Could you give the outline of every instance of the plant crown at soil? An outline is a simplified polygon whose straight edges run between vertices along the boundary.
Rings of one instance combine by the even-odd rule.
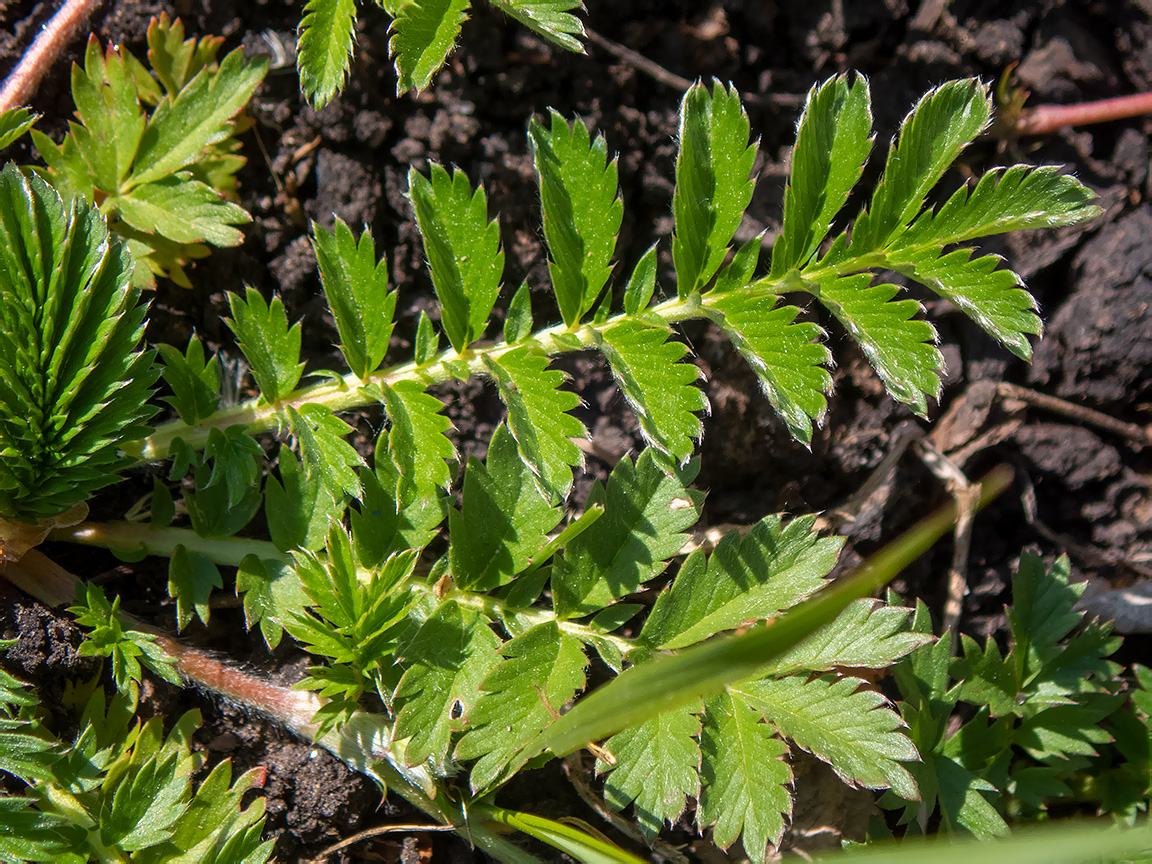
[[[500,342],[485,339],[502,280],[503,256],[482,188],[438,165],[410,173],[410,194],[439,306],[439,329],[423,314],[411,362],[383,368],[397,300],[369,233],[314,225],[314,249],[348,371],[302,387],[301,324],[253,289],[229,295],[231,327],[261,395],[236,407],[221,405],[218,362],[195,336],[185,349],[159,347],[175,418],[147,432],[153,355],[138,350],[143,316],[122,244],[78,197],[68,207],[47,183],[9,165],[0,175],[0,281],[7,285],[0,334],[0,435],[25,445],[0,449],[0,504],[5,520],[49,519],[111,481],[130,463],[171,458],[170,482],[192,475],[182,501],[191,529],[169,527],[177,510],[164,482],[154,484],[151,524],[83,525],[72,537],[112,548],[126,558],[166,555],[178,622],[208,621],[222,566],[233,566],[247,621],[274,647],[286,630],[320,660],[300,686],[320,691],[319,734],[366,721],[361,698],[374,693],[387,715],[372,720],[393,764],[431,800],[464,780],[472,797],[489,795],[535,759],[534,743],[585,685],[590,653],[615,672],[783,612],[822,589],[841,543],[814,533],[812,517],[771,517],[688,555],[649,611],[629,600],[680,555],[702,504],[692,455],[707,402],[673,324],[697,317],[715,322],[752,366],[770,403],[795,437],[806,444],[825,415],[831,356],[823,329],[785,295],[822,305],[858,343],[891,394],[922,414],[940,389],[941,355],[921,304],[875,274],[895,270],[948,300],[1024,359],[1041,327],[1032,298],[1000,258],[958,245],[1010,230],[1074,224],[1096,214],[1090,191],[1053,168],[997,168],[928,210],[924,198],[990,119],[988,90],[976,80],[953,81],[928,92],[905,119],[876,188],[853,221],[833,227],[872,149],[868,81],[840,75],[811,90],[798,128],[781,229],[766,274],[759,271],[762,236],[731,246],[752,192],[756,146],[737,93],[721,84],[692,86],[681,103],[672,246],[676,293],[658,300],[655,245],[632,266],[614,312],[613,257],[623,209],[605,139],[556,114],[529,127],[559,324],[537,329],[526,284],[513,293]],[[650,840],[696,798],[695,821],[724,848],[738,839],[758,861],[780,839],[791,809],[789,743],[831,764],[844,780],[912,801],[937,792],[917,766],[940,743],[901,717],[850,669],[884,669],[912,651],[931,651],[922,614],[909,631],[908,610],[862,599],[756,675],[704,701],[665,711],[653,702],[645,721],[608,738],[599,754],[609,807],[632,807],[641,835]],[[570,412],[579,402],[549,358],[585,348],[602,352],[649,445],[640,455],[624,457],[575,512],[564,510],[587,431]],[[456,453],[434,384],[475,375],[493,382],[509,414],[493,434],[486,461],[468,460],[458,502],[450,497]],[[137,657],[163,675],[166,660],[111,624],[116,608],[90,592],[79,614],[101,634],[92,652],[115,657],[121,684],[138,676]],[[388,414],[371,466],[345,439],[352,430],[336,413],[376,403]],[[281,432],[274,474],[253,434]],[[239,536],[262,510],[269,541]],[[430,561],[429,544],[446,533],[447,551]]]

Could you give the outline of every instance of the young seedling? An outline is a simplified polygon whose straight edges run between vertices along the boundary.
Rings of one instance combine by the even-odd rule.
[[[1009,230],[1075,224],[1096,215],[1090,191],[1054,168],[1001,167],[925,209],[926,197],[991,117],[988,90],[976,80],[950,82],[925,94],[902,124],[877,186],[852,221],[840,215],[872,149],[868,81],[838,76],[812,89],[799,123],[780,236],[761,270],[761,237],[731,246],[753,191],[754,142],[738,94],[721,84],[692,86],[681,104],[671,249],[676,288],[661,300],[655,246],[609,291],[623,207],[605,140],[556,114],[529,127],[559,324],[536,328],[526,285],[512,295],[500,342],[488,340],[489,321],[502,286],[503,256],[482,188],[439,166],[409,173],[410,194],[439,306],[439,327],[423,315],[410,361],[383,368],[397,299],[368,231],[357,238],[345,224],[313,229],[322,282],[349,372],[300,387],[302,330],[278,298],[232,294],[228,321],[261,395],[237,406],[221,406],[218,365],[199,342],[159,348],[176,418],[146,431],[152,356],[138,348],[142,315],[119,243],[81,203],[67,208],[45,182],[9,166],[0,177],[0,279],[8,284],[0,343],[0,436],[29,444],[0,450],[0,511],[8,521],[53,518],[140,462],[172,458],[168,482],[182,482],[189,527],[171,527],[175,508],[165,481],[154,483],[152,524],[85,524],[57,530],[56,538],[106,546],[126,557],[166,555],[178,626],[209,618],[222,567],[234,567],[247,621],[274,647],[286,631],[318,660],[300,685],[324,697],[312,721],[321,737],[358,729],[362,698],[373,693],[386,709],[374,727],[395,768],[427,778],[420,794],[477,805],[548,752],[567,752],[599,737],[608,805],[629,808],[647,840],[696,800],[695,822],[725,847],[738,839],[758,861],[780,840],[791,808],[785,749],[799,746],[829,763],[846,781],[916,799],[916,749],[889,703],[848,670],[887,667],[928,639],[905,628],[909,611],[833,592],[839,606],[816,599],[824,628],[765,665],[732,667],[725,652],[765,638],[763,626],[730,641],[715,638],[783,614],[823,589],[841,542],[815,533],[812,517],[765,516],[748,532],[687,556],[650,609],[634,599],[676,560],[703,502],[692,457],[707,402],[674,324],[704,318],[721,328],[753,368],[772,407],[797,439],[807,444],[826,414],[830,356],[825,331],[785,297],[821,305],[857,342],[890,393],[922,414],[940,389],[941,356],[922,306],[876,274],[898,272],[952,303],[1021,358],[1041,328],[1034,301],[998,256],[973,254],[972,241]],[[649,446],[622,459],[573,514],[563,510],[583,455],[570,439],[586,435],[554,355],[588,348],[602,353]],[[433,384],[477,375],[492,381],[509,414],[492,436],[486,461],[468,460],[459,499],[449,498],[456,452]],[[668,652],[684,652],[687,672],[675,700],[643,699],[624,725],[605,725],[602,699],[560,714],[584,689],[591,659],[652,691]],[[336,412],[380,404],[389,418],[369,466]],[[288,430],[271,473],[253,434]],[[48,408],[28,423],[27,392]],[[53,243],[37,242],[41,225],[54,226]]]

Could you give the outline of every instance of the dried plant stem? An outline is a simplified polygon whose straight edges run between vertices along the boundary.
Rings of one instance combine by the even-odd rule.
[[[9,75],[0,91],[0,112],[23,106],[29,101],[47,70],[80,29],[84,26],[100,0],[66,0],[44,27]]]
[[[1015,135],[1027,135],[1046,134],[1066,126],[1079,126],[1138,116],[1152,112],[1152,91],[1071,105],[1039,105],[1022,110],[1012,130]]]

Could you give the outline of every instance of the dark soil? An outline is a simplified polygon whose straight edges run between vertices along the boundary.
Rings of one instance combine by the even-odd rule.
[[[279,60],[249,109],[257,125],[243,143],[249,163],[241,176],[242,202],[255,218],[242,248],[218,251],[192,271],[193,291],[161,283],[153,301],[147,339],[183,345],[194,330],[228,356],[236,351],[221,321],[223,291],[249,285],[282,295],[293,317],[307,318],[305,351],[312,368],[338,368],[335,327],[324,312],[305,220],[369,225],[387,256],[402,299],[391,359],[407,359],[418,314],[433,307],[419,241],[404,190],[409,165],[455,164],[486,185],[491,211],[500,213],[509,284],[542,286],[533,299],[537,321],[552,320],[537,196],[525,132],[529,116],[551,109],[585,118],[616,149],[626,210],[618,256],[625,272],[654,240],[662,239],[661,282],[672,285],[669,234],[678,93],[593,45],[585,57],[563,53],[478,2],[448,65],[425,94],[398,98],[387,54],[387,17],[372,3],[361,4],[357,57],[344,95],[319,112],[301,103],[291,57],[301,4],[269,0],[106,0],[93,20],[98,38],[140,51],[149,17],[164,11],[181,16],[192,34],[214,34]],[[783,180],[799,102],[812,84],[838,72],[857,69],[871,79],[879,143],[886,143],[915,99],[942,80],[974,75],[993,81],[1012,63],[1035,103],[1083,101],[1152,88],[1152,7],[1142,0],[955,0],[925,29],[914,29],[912,0],[729,2],[587,0],[589,26],[687,79],[718,77],[762,98],[748,110],[761,139],[760,184],[737,239],[779,226]],[[1149,204],[1149,121],[1138,118],[1016,142],[982,140],[963,156],[963,172],[1018,161],[1065,164],[1098,193],[1106,215],[1087,227],[1007,237],[997,249],[1026,279],[1042,304],[1048,331],[1030,367],[998,348],[969,322],[939,304],[929,304],[949,365],[939,414],[992,382],[1011,381],[1144,426],[1152,399],[1152,208]],[[956,448],[1002,423],[1007,437],[966,464],[971,476],[1001,460],[1018,467],[1018,484],[975,524],[962,629],[975,635],[1000,634],[1010,573],[1023,547],[1073,554],[1074,571],[1100,588],[1131,583],[1152,565],[1152,468],[1147,451],[1114,434],[1035,407],[988,397],[956,434]],[[827,509],[852,495],[888,450],[892,430],[912,415],[891,401],[843,333],[830,326],[838,366],[829,419],[808,450],[793,442],[772,414],[744,363],[713,329],[688,329],[710,402],[698,485],[709,491],[705,523],[747,522],[781,509],[796,512]],[[268,828],[279,860],[305,860],[336,839],[408,811],[329,756],[253,717],[199,695],[156,685],[147,708],[170,715],[197,706],[206,720],[197,740],[215,757],[231,757],[239,768],[267,766]],[[8,591],[0,595],[0,637],[18,634],[17,671],[42,684],[92,673],[76,654],[77,630],[64,619]],[[948,498],[945,490],[913,455],[902,460],[889,501],[847,526],[851,563]],[[598,445],[614,455],[641,448],[637,426],[597,357],[578,356],[561,361],[586,403],[582,417]],[[52,550],[74,572],[130,590],[125,606],[157,623],[169,623],[162,572],[84,552]],[[473,382],[442,389],[463,452],[481,452],[503,411],[492,390]],[[285,647],[271,657],[244,637],[240,612],[223,608],[191,638],[258,669],[281,670],[300,660]],[[360,844],[344,860],[470,860],[467,846],[450,835],[401,835]],[[57,4],[30,0],[0,0],[0,73],[10,67]],[[939,616],[951,550],[944,543],[908,571],[897,586],[907,597],[922,597]],[[44,81],[35,101],[45,132],[59,133],[71,111],[67,69],[82,48],[80,40]],[[538,812],[599,818],[556,789],[564,785],[557,770],[509,793]],[[132,502],[107,496],[94,502],[96,513],[116,518]],[[1150,662],[1147,637],[1132,636],[1123,659]],[[1040,528],[1025,518],[1020,495],[1034,487]],[[576,496],[609,467],[594,458]],[[828,825],[827,812],[815,812],[797,835]]]

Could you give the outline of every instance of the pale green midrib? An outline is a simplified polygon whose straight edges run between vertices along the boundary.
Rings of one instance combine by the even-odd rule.
[[[260,559],[279,562],[291,566],[294,562],[290,555],[282,552],[270,541],[236,537],[205,538],[186,528],[154,529],[143,523],[85,523],[52,531],[52,540],[131,552],[143,551],[148,555],[171,558],[177,546],[183,545],[188,551],[203,554],[219,565],[239,567],[247,556],[254,555]],[[561,630],[581,640],[598,639],[612,643],[624,656],[642,645],[639,641],[603,633],[587,625],[558,619],[554,612],[533,607],[515,608],[498,598],[454,588],[445,594],[438,593],[435,585],[416,579],[409,583],[414,590],[441,600],[454,600],[461,606],[481,612],[493,620],[514,619],[533,626],[555,621]],[[361,581],[368,581],[372,571],[362,567],[357,571]],[[326,557],[320,553],[321,563],[326,563]]]

